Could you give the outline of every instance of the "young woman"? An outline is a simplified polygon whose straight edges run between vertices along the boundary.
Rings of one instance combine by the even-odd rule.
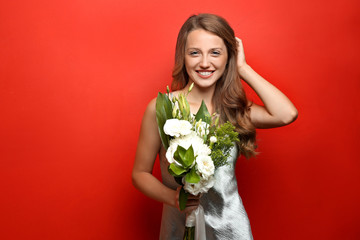
[[[149,197],[164,203],[160,235],[160,239],[182,239],[184,231],[185,214],[195,209],[200,203],[203,207],[205,212],[206,232],[206,239],[253,239],[249,221],[238,192],[234,166],[237,158],[241,154],[250,157],[255,155],[255,128],[270,128],[286,125],[294,121],[297,117],[297,110],[291,102],[284,94],[254,71],[246,62],[242,42],[239,38],[235,37],[233,30],[223,18],[210,14],[200,14],[191,17],[185,22],[180,31],[177,39],[172,89],[177,91],[171,92],[175,96],[181,92],[187,92],[192,82],[195,86],[187,97],[192,113],[196,113],[203,99],[211,114],[215,112],[220,115],[220,122],[230,121],[235,127],[241,141],[233,149],[230,162],[233,166],[225,166],[218,168],[215,174],[216,180],[215,186],[207,193],[201,196],[191,196],[184,211],[179,210],[178,196],[180,188],[171,175],[167,171],[168,163],[165,157],[165,150],[162,146],[157,127],[155,107],[156,98],[150,102],[143,117],[132,176],[134,186]],[[263,102],[264,106],[249,102],[246,98],[240,79],[244,80],[258,95]],[[152,174],[153,167],[157,154],[159,155],[162,177],[162,182],[158,181]]]

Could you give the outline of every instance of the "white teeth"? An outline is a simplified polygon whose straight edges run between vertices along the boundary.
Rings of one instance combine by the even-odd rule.
[[[212,72],[198,72],[199,74],[204,76],[208,76],[212,74]]]

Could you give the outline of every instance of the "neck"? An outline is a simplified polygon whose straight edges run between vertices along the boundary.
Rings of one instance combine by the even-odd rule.
[[[200,106],[201,103],[203,99],[210,113],[212,112],[213,108],[213,104],[212,102],[215,90],[216,85],[214,84],[213,86],[206,88],[199,88],[196,84],[191,91],[188,95],[187,98],[190,104],[192,103],[192,104]],[[192,83],[190,80],[183,90],[187,92],[189,88]]]

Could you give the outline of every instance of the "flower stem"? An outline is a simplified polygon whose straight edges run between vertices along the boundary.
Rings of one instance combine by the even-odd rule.
[[[183,240],[194,240],[195,238],[195,227],[185,227],[185,231]]]

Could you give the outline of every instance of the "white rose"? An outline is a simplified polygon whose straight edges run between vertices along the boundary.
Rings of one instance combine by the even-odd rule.
[[[201,193],[205,193],[209,191],[209,189],[213,187],[215,183],[215,178],[214,176],[210,176],[208,179],[204,179],[199,182],[200,184],[201,182]]]
[[[182,136],[189,134],[191,131],[192,126],[191,123],[185,120],[172,119],[168,119],[165,123],[163,128],[165,133],[166,134],[172,136],[179,137],[180,135],[184,135]]]
[[[200,191],[201,187],[200,182],[195,184],[189,183],[185,181],[184,182],[184,190],[189,193],[196,196],[197,195],[201,192]]]
[[[168,148],[166,153],[166,157],[169,163],[171,163],[175,162],[178,164],[173,157],[174,154],[177,149],[178,145],[179,145],[184,148],[187,149],[192,145],[194,151],[194,155],[196,156],[203,155],[210,155],[211,151],[209,147],[205,144],[204,143],[202,138],[197,135],[194,131],[192,131],[187,135],[178,137],[170,140],[169,148]]]
[[[204,155],[200,155],[196,157],[197,169],[202,176],[203,178],[207,179],[214,174],[215,168],[212,160],[210,156]]]
[[[210,138],[210,142],[213,143],[217,142],[217,138],[215,136],[211,136]]]
[[[212,176],[207,179],[202,179],[197,183],[196,184],[188,183],[187,182],[183,180],[184,183],[184,190],[193,195],[197,195],[200,193],[205,193],[209,191],[209,189],[213,187],[215,183],[215,178]]]

